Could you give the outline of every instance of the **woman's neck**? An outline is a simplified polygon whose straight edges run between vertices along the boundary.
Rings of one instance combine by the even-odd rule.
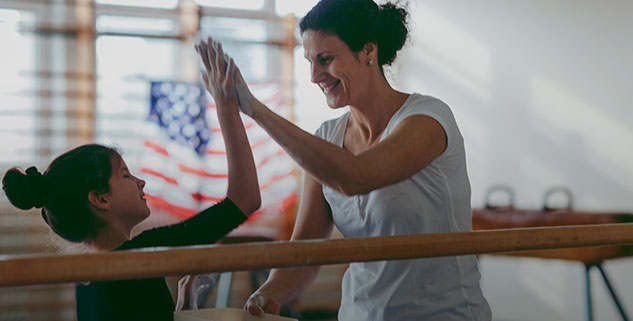
[[[404,104],[409,95],[405,93],[397,91],[390,86],[383,77],[384,82],[379,84],[373,89],[368,91],[363,100],[357,104],[350,105],[351,116],[349,126],[355,127],[370,141],[375,140],[382,132],[395,112]]]

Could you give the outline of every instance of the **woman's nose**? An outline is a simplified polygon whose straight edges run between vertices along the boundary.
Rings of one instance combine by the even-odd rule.
[[[311,65],[311,82],[317,84],[324,79],[324,71],[323,67],[316,63]]]

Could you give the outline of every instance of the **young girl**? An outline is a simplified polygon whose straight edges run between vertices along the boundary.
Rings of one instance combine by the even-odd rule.
[[[205,85],[214,97],[217,107],[217,112],[225,143],[228,163],[228,185],[227,196],[224,200],[181,223],[146,231],[131,239],[131,229],[150,215],[150,211],[145,201],[143,189],[145,182],[131,174],[124,160],[115,149],[95,144],[84,145],[71,150],[56,158],[42,174],[33,166],[24,171],[16,167],[8,170],[3,179],[3,190],[12,204],[21,209],[41,208],[42,217],[55,233],[70,241],[83,243],[102,251],[114,251],[159,246],[181,246],[197,244],[212,244],[246,220],[248,216],[259,208],[261,201],[253,157],[239,113],[233,78],[235,68],[232,61],[209,59],[203,63],[214,71],[204,74]],[[96,320],[173,320],[174,303],[163,277],[114,281],[102,281],[76,285],[77,317],[79,321]]]

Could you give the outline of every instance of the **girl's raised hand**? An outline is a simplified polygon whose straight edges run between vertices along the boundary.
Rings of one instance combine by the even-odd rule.
[[[215,101],[217,108],[224,108],[230,106],[237,106],[239,103],[235,86],[235,81],[236,67],[232,58],[225,54],[220,43],[209,37],[206,42],[201,39],[195,46],[196,50],[199,54],[205,68],[202,74],[203,81],[207,90],[211,93]]]

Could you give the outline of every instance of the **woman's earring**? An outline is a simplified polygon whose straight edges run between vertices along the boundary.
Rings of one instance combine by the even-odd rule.
[[[373,65],[373,61],[371,58],[368,62],[368,65],[371,66]]]

